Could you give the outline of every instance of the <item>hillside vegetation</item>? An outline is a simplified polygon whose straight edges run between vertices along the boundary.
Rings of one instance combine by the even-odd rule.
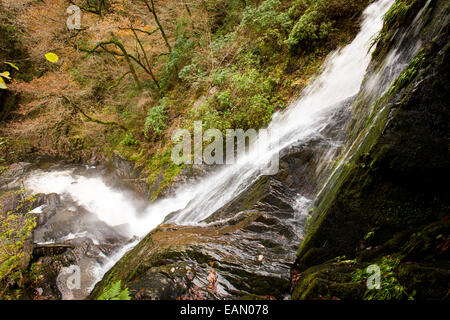
[[[0,60],[15,63],[19,71],[7,65],[3,66],[11,73],[12,80],[7,80],[8,89],[0,91],[1,117],[7,124],[0,127],[2,157],[7,163],[38,158],[60,159],[88,163],[98,163],[110,158],[115,149],[141,169],[140,180],[149,185],[149,197],[155,199],[183,168],[170,162],[171,135],[176,128],[192,128],[194,120],[201,120],[205,129],[216,128],[224,132],[229,128],[259,128],[268,124],[274,112],[287,106],[310,80],[330,51],[348,42],[358,30],[359,16],[369,1],[253,0],[154,0],[65,1],[1,0],[0,5]],[[69,16],[65,11],[71,3],[82,7],[81,30],[69,30],[65,24]],[[44,55],[49,52],[57,54],[60,60],[56,63],[47,62]]]

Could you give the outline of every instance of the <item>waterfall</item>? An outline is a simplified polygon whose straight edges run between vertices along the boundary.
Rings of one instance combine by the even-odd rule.
[[[98,219],[111,226],[128,225],[129,236],[142,237],[160,224],[167,218],[167,222],[185,225],[203,224],[205,219],[237,196],[264,174],[264,169],[272,158],[288,147],[315,136],[328,125],[332,114],[339,108],[344,108],[343,101],[356,95],[360,90],[371,59],[371,41],[382,28],[384,14],[395,0],[379,0],[367,7],[363,14],[360,31],[352,42],[343,48],[337,50],[328,57],[319,76],[303,90],[299,99],[283,112],[276,113],[268,128],[268,139],[260,142],[264,149],[263,156],[260,152],[249,153],[235,165],[226,165],[220,170],[192,185],[183,185],[176,190],[173,197],[161,199],[141,210],[135,204],[133,199],[126,196],[120,191],[110,187],[98,176],[83,176],[70,169],[49,172],[42,170],[34,171],[24,183],[27,188],[36,193],[55,193],[67,195],[74,201],[96,215]],[[108,262],[98,266],[96,272],[98,281],[103,275],[132,245],[128,244],[109,258]],[[299,195],[298,203],[305,203],[311,201]],[[306,206],[298,206],[305,210]],[[394,58],[391,63],[396,63]]]
[[[226,167],[221,171],[198,183],[195,187],[179,192],[175,198],[165,201],[179,203],[181,211],[169,220],[178,224],[195,224],[200,222],[236,196],[261,175],[268,162],[282,150],[317,133],[326,126],[331,114],[340,102],[357,94],[360,89],[367,68],[371,60],[370,41],[381,29],[383,24],[382,17],[392,4],[393,0],[380,0],[367,8],[364,12],[360,31],[352,43],[333,53],[327,60],[320,76],[311,83],[303,92],[301,97],[284,113],[276,113],[268,129],[270,138],[266,141],[260,143],[265,146],[263,158],[260,151],[249,154],[239,164]],[[155,212],[165,211],[163,206],[157,204],[148,208],[148,213]]]

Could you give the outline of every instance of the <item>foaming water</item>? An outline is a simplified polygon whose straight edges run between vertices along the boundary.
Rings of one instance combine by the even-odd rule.
[[[111,226],[133,223],[136,218],[136,209],[132,202],[128,201],[124,194],[107,186],[101,177],[86,177],[74,174],[72,170],[62,170],[64,171],[36,172],[24,183],[26,188],[36,193],[55,193],[63,195],[69,195],[73,200],[82,205],[89,211],[96,214],[99,220],[103,221]]]
[[[96,215],[98,219],[113,227],[118,226],[127,226],[131,236],[143,236],[150,230],[159,225],[165,217],[165,211],[175,211],[182,208],[175,202],[167,200],[163,200],[152,206],[153,208],[164,207],[166,210],[152,210],[152,214],[145,215],[144,219],[142,213],[137,207],[134,200],[121,190],[108,186],[101,176],[88,177],[78,173],[73,169],[68,170],[62,170],[48,171],[40,170],[34,171],[24,182],[25,188],[35,193],[43,193],[45,194],[56,193],[65,197],[69,197],[78,204],[90,212]]]

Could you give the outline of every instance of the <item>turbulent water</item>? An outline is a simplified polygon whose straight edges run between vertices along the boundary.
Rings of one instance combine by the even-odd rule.
[[[184,225],[204,224],[205,219],[236,197],[264,174],[264,170],[273,157],[286,148],[319,135],[331,120],[331,115],[344,106],[342,102],[354,96],[360,91],[367,68],[371,60],[371,41],[382,28],[382,17],[392,4],[394,0],[379,0],[368,7],[364,12],[360,31],[352,43],[330,55],[323,67],[320,74],[302,93],[299,99],[284,112],[275,114],[269,128],[269,138],[263,141],[265,152],[250,153],[236,165],[229,165],[194,184],[181,186],[171,198],[163,199],[145,207],[136,204],[136,199],[129,194],[108,185],[102,177],[82,172],[73,168],[33,171],[25,182],[25,187],[35,193],[57,193],[71,200],[66,204],[74,203],[95,215],[96,219],[112,227],[119,227],[132,240],[117,250],[106,259],[91,266],[95,274],[95,279],[90,287],[128,250],[136,243],[137,239],[145,235],[164,221]],[[384,79],[375,78],[367,80],[366,87],[384,91],[404,67],[401,57],[394,50],[382,71]],[[296,209],[301,213],[305,213],[308,209],[311,199],[299,194]],[[55,239],[42,239],[48,242],[61,242],[74,234],[67,234]],[[408,52],[412,55],[417,51],[417,42]],[[87,235],[95,240],[96,234]],[[91,173],[96,168],[89,168]],[[82,233],[89,231],[77,230]],[[382,86],[377,84],[384,81]],[[330,160],[325,157],[325,162]]]

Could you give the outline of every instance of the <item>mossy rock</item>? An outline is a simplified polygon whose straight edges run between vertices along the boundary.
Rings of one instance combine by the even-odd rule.
[[[335,299],[358,300],[363,298],[365,290],[365,286],[360,283],[356,283],[352,282],[352,273],[355,269],[355,266],[336,263],[329,263],[309,268],[301,275],[296,284],[292,296],[293,299],[311,300],[312,299]]]

